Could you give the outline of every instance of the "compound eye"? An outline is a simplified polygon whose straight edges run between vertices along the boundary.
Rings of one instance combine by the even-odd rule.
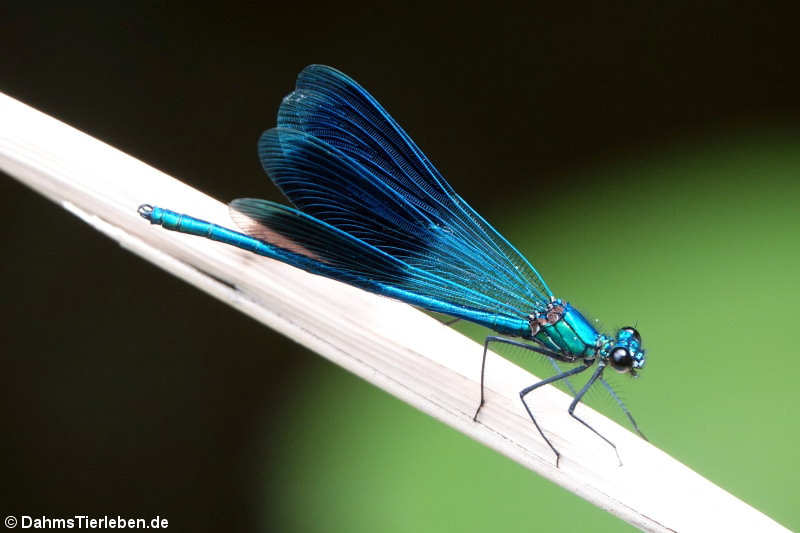
[[[640,343],[641,343],[641,337],[639,333],[635,328],[631,327],[626,327],[621,329],[624,331],[629,332],[634,339]]]
[[[612,350],[609,357],[611,366],[620,373],[624,373],[630,371],[633,366],[633,358],[627,348],[621,347],[617,347]]]

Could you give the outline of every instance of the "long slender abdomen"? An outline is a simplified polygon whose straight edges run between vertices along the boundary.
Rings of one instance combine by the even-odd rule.
[[[300,244],[292,242],[263,225],[255,225],[249,230],[269,242],[184,214],[145,204],[138,208],[139,214],[151,223],[172,231],[199,236],[227,244],[264,256],[279,260],[312,273],[345,282],[375,293],[397,299],[422,308],[463,318],[489,328],[502,334],[524,337],[530,333],[530,327],[526,318],[505,316],[500,314],[485,311],[473,310],[438,299],[422,295],[396,286],[392,284],[371,279],[360,273],[330,265],[305,247]],[[248,223],[244,218],[236,220],[244,228]]]
[[[153,206],[144,203],[138,210],[139,214],[153,224],[159,225],[169,230],[208,238],[212,240],[232,245],[245,250],[263,255],[270,255],[269,250],[273,247],[249,236],[215,224],[183,214]]]

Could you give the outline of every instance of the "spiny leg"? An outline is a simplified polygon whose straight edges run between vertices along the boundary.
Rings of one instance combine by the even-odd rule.
[[[615,392],[609,383],[602,378],[602,376],[598,378],[608,391],[612,397],[618,404],[630,421],[632,425],[637,432],[644,440],[649,441],[639,428],[637,424],[632,415],[625,405]]]
[[[473,417],[473,421],[477,421],[478,414],[485,402],[484,397],[484,382],[486,358],[488,350],[488,343],[495,342],[507,344],[523,348],[546,356],[552,359],[556,359],[565,362],[573,362],[574,360],[556,352],[537,347],[526,343],[502,337],[492,336],[488,336],[485,340],[481,368],[481,373],[480,402]]]
[[[453,319],[444,320],[440,320],[441,323],[448,326],[453,324],[461,320],[461,318],[451,318]]]
[[[568,379],[563,380],[567,386],[573,397],[577,394],[576,390]],[[557,373],[561,373],[562,371],[555,359],[549,358],[549,360]]]
[[[574,414],[574,410],[577,405],[585,394],[597,379],[599,379],[605,367],[604,363],[599,365],[597,369],[573,400],[568,410],[570,415],[581,423],[609,444],[614,450],[619,462],[619,465],[622,466],[622,462],[615,444],[601,434],[581,418]]]
[[[577,374],[584,371],[589,367],[584,364],[578,366],[555,376],[543,380],[520,391],[520,398],[526,410],[537,429],[545,441],[555,454],[556,456],[556,466],[558,469],[560,458],[560,454],[550,441],[545,435],[524,399],[525,395],[542,386]]]

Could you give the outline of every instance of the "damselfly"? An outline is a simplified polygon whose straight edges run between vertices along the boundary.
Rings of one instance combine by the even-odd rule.
[[[535,267],[456,193],[419,148],[374,98],[351,78],[330,67],[311,65],[299,74],[295,90],[283,100],[278,113],[278,127],[264,132],[257,147],[264,170],[295,207],[257,199],[237,199],[230,203],[231,214],[242,233],[145,203],[138,209],[142,217],[167,229],[210,238],[376,293],[428,310],[486,326],[501,335],[485,338],[481,372],[481,399],[473,417],[476,421],[484,399],[484,380],[487,350],[492,343],[506,343],[549,357],[558,374],[523,389],[518,395],[531,419],[559,461],[560,454],[543,432],[526,401],[527,394],[540,387],[578,374],[597,364],[586,384],[574,394],[568,413],[612,446],[617,447],[573,412],[593,383],[602,382],[640,434],[632,415],[602,376],[606,366],[634,376],[646,363],[640,335],[633,327],[622,327],[614,337],[598,332],[580,312],[565,301],[555,297]],[[574,363],[574,367],[563,372],[557,363]]]

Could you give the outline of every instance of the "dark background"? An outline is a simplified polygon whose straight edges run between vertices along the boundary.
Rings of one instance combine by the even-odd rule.
[[[256,160],[255,143],[262,130],[274,125],[277,107],[303,65],[327,63],[353,76],[383,103],[474,207],[491,219],[548,208],[548,200],[591,185],[591,168],[620,159],[631,161],[679,141],[746,131],[759,124],[795,125],[800,114],[797,29],[794,14],[758,6],[682,3],[553,7],[553,3],[491,6],[484,10],[428,5],[400,9],[386,5],[262,3],[255,7],[48,5],[9,3],[0,8],[0,90],[223,200],[251,196],[279,199]],[[306,415],[286,407],[297,386],[328,370],[310,353],[127,253],[73,217],[11,179],[1,180],[3,310],[0,361],[4,383],[0,510],[5,514],[113,514],[167,517],[174,529],[196,531],[281,529],[270,507],[283,487],[269,475],[287,421]],[[643,186],[657,177],[641,176]]]

